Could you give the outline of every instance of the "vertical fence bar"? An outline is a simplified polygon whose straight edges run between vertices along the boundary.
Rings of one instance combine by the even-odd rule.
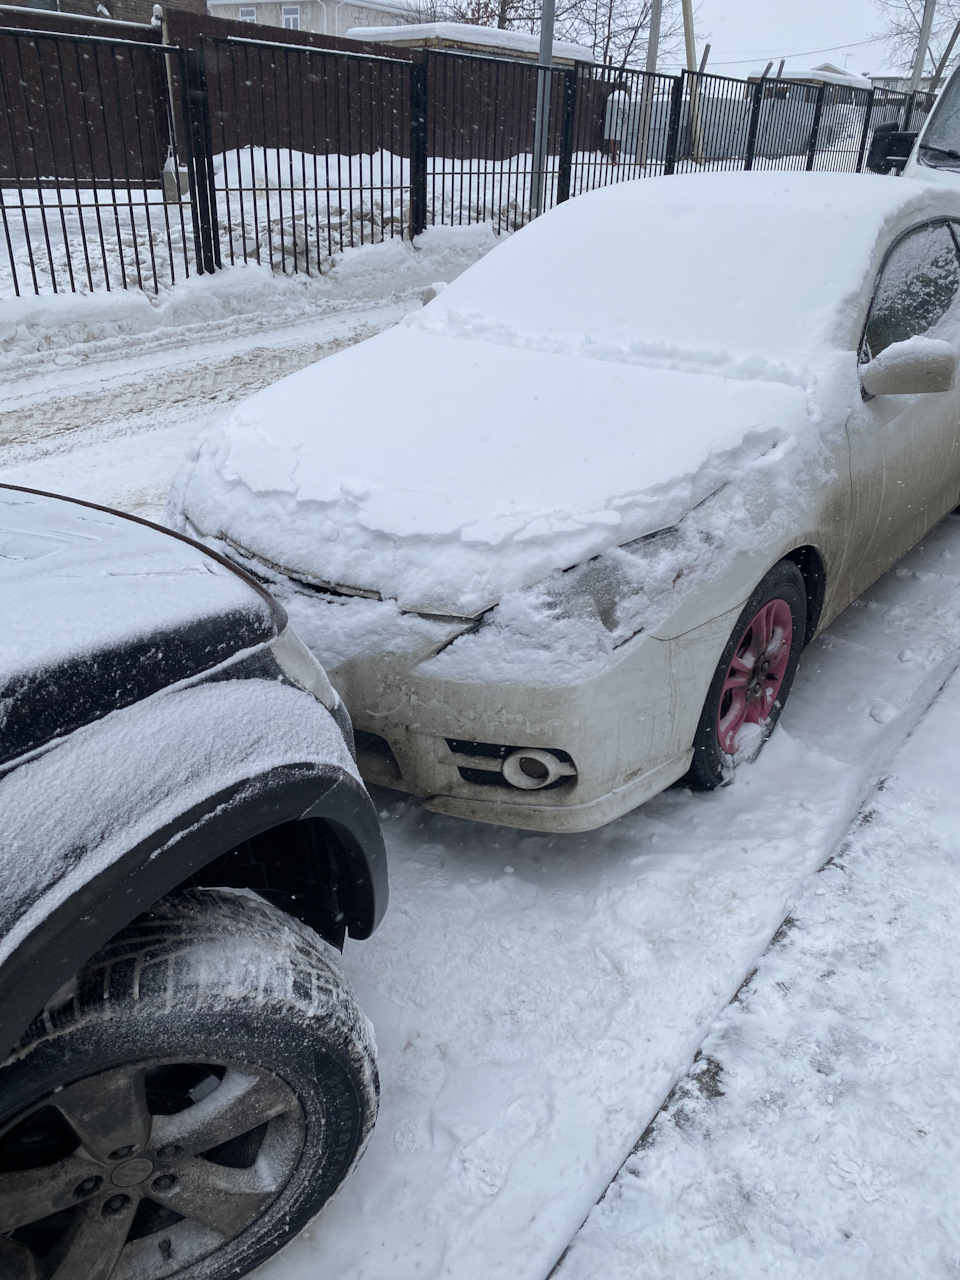
[[[556,204],[569,200],[572,172],[574,123],[576,110],[578,81],[578,72],[575,67],[563,72],[563,105],[559,146]]]
[[[670,109],[666,153],[664,168],[664,175],[672,175],[676,172],[683,99],[683,75],[674,78],[670,97]]]
[[[191,217],[194,245],[194,258],[198,271],[202,271],[203,241],[199,210],[197,163],[195,157],[193,143],[193,124],[190,97],[190,82],[189,51],[183,49],[180,53],[181,108],[185,129],[184,143],[187,166]]]
[[[904,107],[902,129],[905,131],[910,131],[916,106],[917,92],[913,91],[907,98]]]
[[[216,227],[216,192],[214,182],[208,96],[207,92],[204,57],[201,38],[201,49],[184,49],[186,93],[187,147],[190,163],[191,201],[196,211],[197,264],[199,273],[211,273],[221,266],[219,239]]]
[[[818,145],[826,86],[822,83],[817,94],[807,154],[806,165],[807,171],[813,171]]]
[[[428,91],[427,64],[422,56],[410,62],[409,102],[410,124],[410,234],[412,239],[422,233],[427,227],[427,107]]]
[[[868,94],[865,109],[864,121],[859,144],[856,166],[856,172],[862,172],[871,125],[876,92],[876,88],[871,88]]]
[[[753,87],[753,93],[749,123],[744,168],[746,170],[752,170],[756,153],[757,139],[765,81],[761,78]]]

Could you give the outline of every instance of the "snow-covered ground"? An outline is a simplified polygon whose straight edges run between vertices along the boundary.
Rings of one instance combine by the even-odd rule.
[[[905,1276],[956,1276],[960,1222],[956,1193],[959,1158],[955,1136],[960,1090],[956,1066],[960,960],[957,917],[960,746],[954,731],[960,709],[960,677],[954,675],[895,759],[884,784],[866,803],[851,835],[819,874],[811,878],[753,977],[712,1027],[695,1062],[578,1236],[556,1280],[634,1280],[639,1270],[651,1280],[760,1277],[895,1280]]]
[[[686,1083],[611,1196],[568,1253],[560,1275],[769,1275],[891,1276],[955,1274],[960,1240],[949,1199],[957,1096],[947,1078],[958,1039],[950,1001],[957,975],[957,907],[951,874],[955,827],[923,779],[938,757],[949,787],[954,688],[920,726],[929,744],[873,803],[872,791],[955,667],[960,653],[960,520],[950,516],[808,650],[781,725],[761,757],[727,789],[703,797],[675,789],[599,832],[562,838],[475,825],[427,813],[415,802],[379,793],[393,881],[390,912],[372,941],[347,945],[345,967],[377,1030],[384,1093],[379,1124],[359,1172],[314,1225],[261,1271],[266,1280],[414,1280],[544,1280],[703,1044],[695,1075],[716,1059],[723,1097],[706,1102]],[[102,363],[50,319],[19,321],[8,338],[8,369],[21,372],[4,390],[4,481],[57,489],[154,516],[191,435],[227,412],[230,400],[289,367],[372,331],[420,304],[414,288],[444,275],[430,266],[426,279],[410,280],[401,296],[341,296],[337,311],[250,321],[239,306],[176,338],[178,323],[136,330],[139,348],[122,357],[123,333],[100,336]],[[812,1218],[827,1245],[846,1229],[861,1191],[860,1249],[804,1255]],[[859,828],[829,871],[814,874],[841,845],[865,803],[880,815]],[[913,1215],[944,1208],[919,1244]],[[760,971],[739,1004],[729,1002],[759,961]],[[692,1121],[686,1129],[672,1123],[682,1094]],[[766,951],[786,915],[799,923]],[[890,999],[858,1000],[863,988],[883,993]]]

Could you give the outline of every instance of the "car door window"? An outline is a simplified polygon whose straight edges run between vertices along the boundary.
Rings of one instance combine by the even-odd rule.
[[[869,313],[860,354],[861,363],[868,362],[891,344],[915,336],[929,334],[951,310],[960,292],[960,263],[951,231],[944,222],[921,227],[909,233],[896,244],[883,265]]]

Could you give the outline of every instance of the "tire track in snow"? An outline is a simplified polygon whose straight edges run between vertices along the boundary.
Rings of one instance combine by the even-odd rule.
[[[386,328],[420,305],[419,295],[409,298],[289,325],[266,335],[257,331],[224,338],[221,326],[202,325],[191,343],[168,341],[150,345],[146,354],[106,364],[91,363],[9,384],[4,392],[0,444],[6,464],[13,464],[75,446],[74,436],[90,433],[92,422],[99,440],[111,434],[111,424],[121,424],[116,433],[129,435],[135,415],[154,415],[144,422],[147,430],[157,414],[182,406],[235,400]]]

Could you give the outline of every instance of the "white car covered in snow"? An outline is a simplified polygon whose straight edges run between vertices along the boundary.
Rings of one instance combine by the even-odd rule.
[[[402,324],[257,393],[193,450],[172,491],[170,516],[270,581],[351,711],[365,779],[414,794],[438,812],[539,830],[583,831],[613,819],[684,776],[697,788],[715,787],[758,748],[788,694],[802,647],[960,500],[957,371],[960,197],[946,188],[857,175],[742,173],[673,177],[612,186],[564,204],[510,238]]]

